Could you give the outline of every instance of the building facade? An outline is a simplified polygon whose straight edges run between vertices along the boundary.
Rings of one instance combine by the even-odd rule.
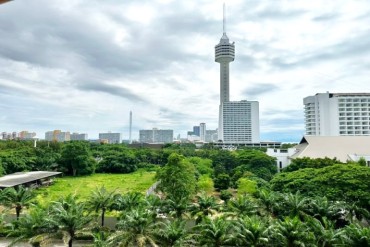
[[[173,141],[173,130],[165,130],[154,128],[150,130],[140,130],[139,133],[139,139],[140,143],[172,143]]]
[[[200,132],[199,137],[200,135],[200,141],[201,141],[205,142],[206,132],[206,124],[204,123],[200,123]]]
[[[48,141],[54,141],[59,142],[70,141],[70,132],[63,132],[60,130],[55,130],[53,131],[49,131],[45,133],[45,140]]]
[[[317,136],[353,136],[370,135],[370,93],[328,93],[319,93],[313,96],[308,96],[303,99],[304,107],[305,121],[306,135]]]
[[[115,133],[109,132],[107,133],[99,133],[99,139],[102,143],[103,142],[110,144],[118,144],[122,143],[122,134],[120,133]]]
[[[221,113],[222,111],[221,119],[219,125],[222,135],[218,137],[225,143],[235,144],[250,143],[259,143],[259,103],[256,101],[231,101],[229,102],[224,102],[221,106]]]
[[[70,135],[70,140],[84,141],[88,140],[88,134],[84,133],[73,133],[71,134]]]

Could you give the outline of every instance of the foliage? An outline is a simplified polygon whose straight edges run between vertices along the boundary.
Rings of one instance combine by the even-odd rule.
[[[66,174],[75,176],[80,175],[86,175],[94,173],[96,165],[96,161],[95,160],[90,153],[88,143],[83,141],[71,141],[63,146],[60,162],[61,168],[63,168]]]
[[[174,153],[169,157],[168,162],[162,169],[158,171],[156,177],[160,182],[158,186],[158,189],[164,192],[168,198],[177,201],[182,199],[180,198],[190,198],[194,194],[196,182],[195,177],[195,166],[186,160],[185,160],[183,156]]]
[[[317,169],[311,168],[301,169],[293,172],[285,173],[281,173],[275,176],[271,183],[274,190],[278,191],[293,192],[293,193],[299,190],[304,196],[325,196],[330,200],[339,200],[351,202],[358,202],[363,207],[370,209],[370,168],[357,165],[335,165]]]
[[[214,183],[212,179],[207,175],[202,175],[199,179],[197,183],[197,190],[201,192],[204,192],[209,194],[213,192],[214,190]]]
[[[224,201],[226,203],[231,199],[233,195],[232,194],[229,190],[221,190],[220,193],[220,199]]]
[[[252,194],[256,193],[257,189],[257,182],[254,180],[246,178],[240,178],[237,182],[237,186],[239,196],[240,195],[248,193],[248,194]]]
[[[233,177],[234,181],[238,180],[247,171],[251,172],[258,177],[268,181],[272,179],[273,175],[277,173],[277,169],[276,165],[275,158],[269,156],[261,151],[250,149],[242,150],[237,152],[237,156],[238,166],[234,171],[234,175]]]
[[[105,187],[104,186],[99,188],[98,187],[91,192],[90,197],[89,197],[87,202],[87,206],[94,210],[96,212],[100,211],[101,209],[101,224],[102,228],[104,226],[105,212],[111,208],[113,203],[113,200],[115,196],[115,190],[111,191],[107,191]]]
[[[309,168],[322,168],[330,166],[337,164],[341,164],[341,162],[335,158],[333,159],[327,157],[323,158],[315,158],[304,157],[300,158],[296,158],[292,160],[291,164],[283,169],[282,172],[289,172],[296,171],[300,169]]]
[[[21,212],[24,207],[27,207],[31,205],[31,201],[33,200],[34,196],[34,194],[32,190],[24,187],[23,186],[19,186],[17,187],[13,187],[7,188],[2,191],[1,192],[1,204],[7,207],[14,208],[16,212],[16,217],[18,221]]]
[[[134,154],[131,150],[126,150],[124,151],[110,151],[104,154],[102,158],[102,161],[98,163],[97,170],[97,172],[114,173],[129,173],[133,172],[137,170],[137,160]]]
[[[216,176],[214,180],[214,185],[217,191],[225,190],[229,188],[230,184],[230,176],[228,174],[222,173]]]
[[[199,174],[204,175],[212,176],[213,172],[212,164],[212,160],[198,157],[191,157],[186,159],[194,165]]]

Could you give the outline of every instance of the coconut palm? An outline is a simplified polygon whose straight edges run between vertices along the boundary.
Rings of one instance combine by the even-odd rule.
[[[31,202],[34,197],[33,191],[31,189],[23,187],[24,186],[19,186],[15,188],[13,188],[15,187],[7,188],[1,192],[1,201],[3,205],[10,208],[14,208],[16,212],[16,219],[19,220],[19,217],[21,212],[24,207],[27,207],[31,205]]]
[[[200,246],[207,246],[214,247],[227,246],[230,240],[231,232],[230,234],[231,229],[231,225],[229,221],[222,217],[220,217],[213,219],[206,217],[203,222],[197,225],[194,229],[197,232],[194,235],[196,240]]]
[[[90,196],[87,202],[87,206],[92,209],[96,212],[101,211],[101,226],[104,226],[104,219],[106,211],[110,209],[113,203],[113,200],[115,196],[115,190],[111,191],[107,191],[105,187],[103,186],[99,188],[97,188],[91,192]]]
[[[155,214],[151,211],[141,207],[139,207],[130,211],[123,215],[123,216],[117,224],[116,227],[117,230],[108,238],[108,246],[114,246],[112,247],[123,246],[139,246],[137,247],[150,246],[154,247],[157,246],[155,237],[156,227]]]
[[[76,196],[68,195],[67,197],[63,198],[58,201],[52,202],[50,210],[50,216],[49,223],[56,226],[57,233],[62,233],[66,242],[68,242],[68,246],[72,247],[75,236],[77,231],[80,231],[87,227],[87,226],[92,220],[92,218],[86,211],[87,208],[84,202],[78,202]]]
[[[197,224],[201,222],[203,218],[212,215],[216,213],[219,206],[216,201],[215,197],[206,195],[207,194],[203,193],[200,195],[196,195],[197,202],[190,207],[191,214],[194,218],[195,216],[196,222]]]
[[[161,246],[172,247],[172,246],[176,246],[180,247],[186,245],[188,239],[186,238],[188,234],[187,230],[186,229],[186,221],[179,219],[177,219],[173,221],[166,220],[168,221],[160,222],[157,225],[158,230],[156,234],[157,239],[158,239]]]
[[[233,226],[233,233],[231,239],[235,246],[243,246],[262,247],[267,245],[269,241],[269,228],[267,224],[263,219],[256,216],[249,217],[248,216],[239,218],[234,222]]]
[[[257,211],[258,207],[258,206],[249,196],[245,195],[242,195],[232,199],[228,202],[228,214],[234,216],[248,216],[255,215]]]

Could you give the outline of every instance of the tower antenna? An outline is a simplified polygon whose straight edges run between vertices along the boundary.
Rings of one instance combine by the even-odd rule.
[[[225,15],[226,10],[224,9],[226,9],[225,4],[224,2],[223,4],[223,34],[226,34],[226,13]]]

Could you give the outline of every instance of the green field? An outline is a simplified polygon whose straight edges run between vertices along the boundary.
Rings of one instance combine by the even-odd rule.
[[[54,183],[47,187],[43,187],[36,190],[38,203],[47,203],[56,200],[61,197],[70,194],[77,194],[79,199],[84,200],[89,197],[90,194],[95,188],[103,186],[108,190],[112,190],[117,189],[117,192],[123,193],[133,191],[145,193],[148,188],[155,182],[154,175],[155,177],[155,172],[149,172],[140,170],[130,174],[94,174],[89,176],[79,177],[64,177],[56,178]]]

